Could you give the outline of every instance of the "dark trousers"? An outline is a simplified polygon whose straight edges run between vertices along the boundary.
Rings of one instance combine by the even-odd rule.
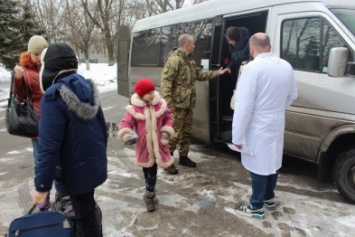
[[[143,168],[143,170],[145,181],[146,190],[150,192],[154,192],[155,190],[156,181],[157,177],[157,165],[156,163],[151,167],[147,168]]]
[[[250,172],[252,183],[252,196],[250,200],[250,204],[252,205],[253,209],[259,209],[263,207],[263,201],[271,199],[275,197],[275,193],[274,192],[276,185],[278,177],[278,173],[265,176],[264,175],[260,175]]]
[[[102,237],[102,231],[101,224],[97,218],[95,204],[94,194],[94,190],[85,194],[74,195],[70,196],[73,208],[78,222],[81,235],[81,237]]]

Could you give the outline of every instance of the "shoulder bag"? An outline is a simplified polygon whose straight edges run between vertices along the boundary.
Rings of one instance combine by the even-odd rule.
[[[38,120],[31,100],[29,97],[29,91],[22,77],[25,93],[25,97],[23,103],[20,103],[17,96],[13,93],[14,74],[12,74],[10,93],[8,101],[8,104],[6,112],[6,123],[9,134],[14,135],[32,138],[38,136]]]

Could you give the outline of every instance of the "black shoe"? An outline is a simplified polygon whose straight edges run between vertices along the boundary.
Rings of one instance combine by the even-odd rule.
[[[174,164],[172,164],[172,165],[164,169],[167,173],[173,175],[178,174],[178,168],[177,170]]]
[[[271,199],[267,200],[264,200],[264,208],[270,211],[276,210],[276,208],[277,208],[275,203],[274,200],[275,199]]]
[[[153,212],[155,209],[155,202],[154,197],[155,199],[155,193],[153,192],[146,191],[146,192],[143,197],[144,203],[145,201],[146,208],[148,212]]]
[[[196,162],[192,161],[189,157],[185,156],[180,156],[179,163],[181,165],[194,168],[197,165]]]

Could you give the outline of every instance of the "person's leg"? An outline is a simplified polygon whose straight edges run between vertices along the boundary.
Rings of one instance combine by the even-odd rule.
[[[179,116],[179,120],[181,129],[180,132],[178,142],[179,148],[179,153],[180,157],[183,156],[187,156],[189,151],[190,144],[190,140],[192,128],[193,115],[193,111],[189,109],[183,109],[178,116]]]
[[[183,122],[183,115],[181,114],[183,110],[184,109],[175,108],[173,112],[172,113],[172,117],[174,121],[174,135],[169,140],[169,148],[172,156],[179,142],[184,123]],[[165,168],[165,171],[169,174],[178,174],[178,170],[173,163],[172,165],[167,168]]]
[[[275,193],[274,190],[275,190],[278,178],[278,173],[274,174],[272,174],[268,176],[266,189],[265,192],[264,200],[274,199],[273,198],[275,197]]]
[[[157,165],[156,163],[151,167],[147,168],[143,168],[143,171],[145,179],[145,184],[146,190],[150,192],[154,192],[155,190],[156,181],[157,173]]]
[[[250,205],[252,209],[260,209],[263,207],[263,203],[265,195],[266,189],[268,182],[268,177],[270,176],[266,176],[260,175],[250,172],[251,177],[252,181],[252,197],[251,197],[249,205]]]
[[[87,193],[76,195],[70,196],[77,221],[78,221],[80,232],[82,237],[102,237],[102,231],[101,224],[97,218],[96,209],[96,203],[94,197],[94,190]]]
[[[190,140],[192,128],[193,116],[193,111],[190,109],[185,109],[183,115],[183,125],[178,145],[179,145],[179,153],[180,157],[179,160],[179,164],[184,166],[191,167],[196,167],[196,163],[189,158],[188,155],[189,150],[190,146]]]
[[[265,193],[265,191],[267,183],[267,176],[258,175],[254,173],[250,172],[251,177],[252,181],[252,196],[247,206],[241,205],[243,206],[237,206],[233,209],[239,214],[242,215],[256,219],[260,219],[260,220],[265,218],[265,214],[263,208],[264,202],[263,204]]]
[[[174,134],[169,140],[169,148],[172,153],[176,148],[180,135],[182,129],[183,123],[180,122],[180,119],[181,109],[177,108],[176,107],[172,113],[172,117],[174,121],[174,125],[173,126],[174,130]]]
[[[267,210],[271,210],[271,211],[276,209],[276,205],[274,201],[275,193],[274,191],[276,186],[278,177],[278,173],[270,175],[269,174],[268,179],[265,193],[264,200],[264,206]]]
[[[147,168],[143,168],[143,171],[145,179],[145,183],[146,191],[143,197],[146,207],[149,212],[151,212],[155,210],[155,204],[156,200],[155,195],[155,189],[157,173],[157,165],[156,163],[151,167]]]

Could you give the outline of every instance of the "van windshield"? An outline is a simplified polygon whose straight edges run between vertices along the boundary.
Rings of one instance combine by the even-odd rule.
[[[338,20],[342,21],[345,26],[351,31],[354,36],[355,34],[355,9],[329,9],[340,19]]]

